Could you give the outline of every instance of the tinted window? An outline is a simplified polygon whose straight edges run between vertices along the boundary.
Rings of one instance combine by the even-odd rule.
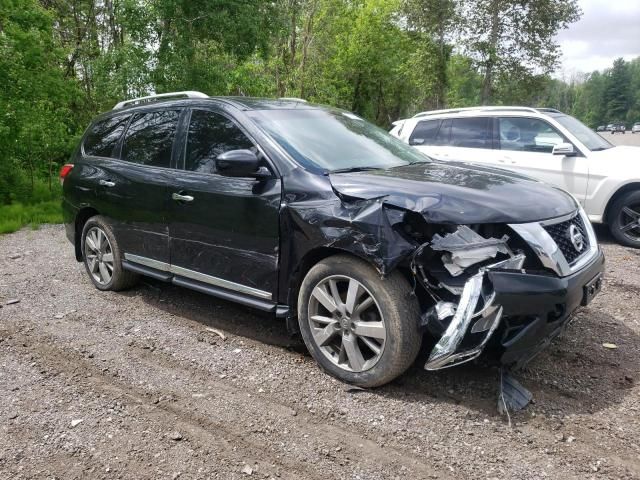
[[[409,142],[410,145],[433,145],[439,127],[441,122],[440,120],[428,120],[419,122],[416,126],[410,137]]]
[[[179,115],[179,111],[173,110],[160,111],[136,114],[132,119],[125,136],[122,152],[122,159],[131,162],[150,166],[169,167],[173,143],[175,137]]]
[[[455,147],[478,148],[492,148],[490,132],[490,118],[476,117],[478,118],[457,118],[452,120],[450,145]]]
[[[550,153],[555,145],[566,141],[560,133],[543,120],[531,118],[522,118],[507,117],[498,119],[498,131],[499,135],[500,149],[505,150]]]
[[[446,119],[442,121],[442,124],[438,132],[434,141],[434,145],[448,145],[450,137],[451,127],[452,122],[451,119]]]
[[[129,115],[114,117],[97,122],[91,126],[85,139],[83,147],[86,155],[105,157],[114,157],[117,153],[115,149],[128,121]]]
[[[215,173],[215,160],[218,155],[231,150],[246,149],[252,149],[253,145],[246,135],[230,120],[223,116],[209,111],[197,110],[192,112],[189,128],[185,164],[185,169],[206,173]]]

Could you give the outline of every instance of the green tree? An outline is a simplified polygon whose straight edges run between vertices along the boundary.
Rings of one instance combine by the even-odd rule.
[[[580,13],[576,0],[469,0],[463,4],[462,15],[465,21],[463,40],[469,55],[475,60],[483,75],[483,85],[481,93],[481,104],[487,104],[495,101],[496,85],[501,82],[531,82],[533,76],[549,74],[556,66],[560,55],[559,47],[554,38],[559,30],[578,20]]]
[[[606,84],[606,89],[604,95],[604,101],[606,105],[606,116],[609,121],[618,121],[626,119],[627,112],[631,106],[631,98],[630,83],[631,77],[627,63],[621,58],[615,60],[612,68],[608,73]]]

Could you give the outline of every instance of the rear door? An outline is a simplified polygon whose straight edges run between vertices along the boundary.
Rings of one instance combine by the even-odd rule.
[[[553,147],[560,143],[571,143],[562,133],[543,119],[528,117],[498,117],[496,121],[496,142],[500,151],[498,157],[506,167],[546,182],[566,190],[576,197],[583,205],[585,201],[588,183],[589,171],[587,159],[582,156],[575,145],[576,156],[561,156],[552,154]]]
[[[112,155],[118,159],[96,156],[91,163],[96,169],[94,176],[96,187],[96,207],[99,212],[110,219],[116,236],[127,259],[156,267],[158,262],[169,264],[169,242],[167,216],[167,185],[172,176],[171,161],[180,113],[180,109],[169,109],[138,112],[129,116],[126,131]]]
[[[449,159],[475,163],[488,164],[499,166],[503,166],[492,150],[493,145],[492,138],[492,119],[488,117],[461,117],[451,119],[451,129],[449,143]]]
[[[277,277],[279,238],[279,210],[281,195],[281,180],[276,176],[261,179],[228,177],[218,174],[216,168],[216,157],[227,150],[250,149],[261,155],[255,143],[236,121],[219,109],[192,109],[185,129],[180,156],[180,168],[171,179],[168,198],[177,193],[175,201],[171,199],[169,225],[171,241],[171,269],[177,274],[210,284],[268,300],[275,298]],[[263,157],[267,167],[273,172],[267,159]]]

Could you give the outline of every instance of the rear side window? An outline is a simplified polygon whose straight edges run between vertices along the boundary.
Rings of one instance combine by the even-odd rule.
[[[95,123],[91,126],[84,141],[83,147],[86,155],[102,157],[109,157],[113,158],[117,155],[116,148],[126,126],[130,115],[109,118]]]
[[[135,114],[125,135],[122,151],[122,159],[130,162],[149,166],[166,167],[170,166],[172,150],[177,128],[180,111],[176,110],[165,110]]]
[[[477,117],[475,118],[456,118],[452,120],[450,145],[455,147],[476,148],[484,148],[488,149],[492,148],[492,142],[490,130],[490,119],[485,117]]]
[[[441,120],[427,120],[418,122],[411,135],[409,141],[409,145],[433,145],[437,133],[440,126]]]
[[[444,119],[439,129],[433,144],[438,146],[449,145],[452,121],[451,119]]]
[[[194,110],[191,115],[189,128],[185,161],[185,169],[205,173],[216,173],[216,156],[228,151],[242,149],[252,149],[254,146],[250,139],[229,119],[222,115],[210,111],[200,110]]]

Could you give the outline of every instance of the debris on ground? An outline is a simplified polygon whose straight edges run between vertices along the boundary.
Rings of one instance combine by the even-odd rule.
[[[207,326],[206,331],[211,332],[217,335],[222,338],[223,341],[226,340],[226,336],[219,330],[209,327],[208,328]]]
[[[499,395],[498,402],[498,411],[502,414],[509,414],[509,411],[514,412],[520,411],[530,403],[533,397],[532,393],[520,384],[509,372],[504,369],[502,369],[500,373]]]

